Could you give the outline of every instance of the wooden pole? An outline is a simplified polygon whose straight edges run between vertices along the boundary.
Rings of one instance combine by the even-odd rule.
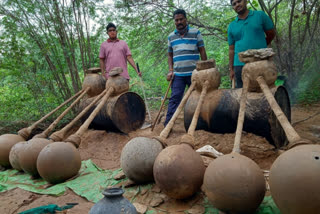
[[[192,136],[194,136],[194,134],[197,124],[201,109],[205,96],[206,96],[209,82],[207,81],[204,82],[203,86],[198,103],[195,111],[190,125],[188,130],[188,134]]]
[[[32,138],[46,138],[50,132],[54,129],[61,119],[70,111],[72,107],[76,105],[81,99],[90,89],[90,87],[87,87],[73,103],[58,117],[48,128],[41,133],[37,135],[36,135]]]
[[[164,97],[164,99],[163,99],[157,115],[155,120],[153,124],[152,123],[151,131],[153,131],[156,124],[157,124],[159,117],[159,116],[161,112],[167,97],[169,90],[170,90],[173,79],[172,77],[170,81]]]
[[[33,129],[39,124],[56,112],[80,94],[84,91],[83,89],[81,90],[57,107],[49,113],[34,123],[30,126],[26,128],[24,128],[18,131],[18,134],[27,140],[29,137]]]
[[[81,126],[77,131],[76,133],[70,136],[66,139],[66,142],[68,142],[72,143],[78,148],[81,142],[81,137],[88,128],[91,123],[95,117],[99,112],[102,108],[110,96],[115,90],[113,87],[110,87],[107,91],[106,93],[101,100],[101,101],[98,105],[90,115],[87,119]]]
[[[193,81],[187,92],[181,101],[173,116],[172,117],[165,128],[164,128],[160,134],[160,138],[166,139],[168,136],[178,116],[182,110],[186,103],[191,93],[195,87],[196,83],[194,82]]]
[[[233,76],[232,81],[232,89],[235,89],[235,78]]]
[[[97,96],[96,97],[91,103],[87,106],[67,125],[62,129],[51,134],[49,138],[56,142],[58,141],[62,141],[65,137],[66,133],[73,127],[75,123],[79,120],[95,105],[105,94],[107,90],[105,90]]]
[[[249,86],[249,77],[245,75],[244,77],[243,84],[244,82],[243,87],[240,102],[240,106],[238,118],[236,133],[234,144],[234,146],[232,152],[235,152],[240,153],[240,144],[243,127],[245,113],[247,97],[247,94]]]
[[[266,83],[266,82],[262,76],[260,76],[256,79],[260,86],[260,87],[262,90],[275,115],[280,123],[284,131],[285,132],[289,142],[291,143],[301,140],[301,138],[292,126],[283,112],[275,99]]]

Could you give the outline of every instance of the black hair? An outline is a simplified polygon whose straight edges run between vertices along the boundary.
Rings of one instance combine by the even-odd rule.
[[[181,9],[176,9],[178,10],[175,10],[173,14],[173,18],[176,16],[174,15],[180,14],[184,15],[185,18],[187,18],[185,10]]]
[[[108,32],[108,29],[113,27],[114,28],[116,29],[116,25],[110,22],[107,26],[106,29]]]
[[[232,5],[233,0],[230,0],[230,4]]]

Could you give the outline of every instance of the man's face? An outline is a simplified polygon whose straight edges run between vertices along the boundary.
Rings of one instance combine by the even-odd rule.
[[[246,0],[233,0],[232,3],[232,7],[236,13],[241,14],[243,14],[247,9],[247,5],[246,7],[247,3]]]
[[[110,39],[116,39],[117,37],[117,32],[115,28],[114,27],[110,27],[107,32],[108,35]]]
[[[187,20],[183,14],[176,14],[174,17],[174,19],[177,30],[183,30],[185,28],[187,24]]]

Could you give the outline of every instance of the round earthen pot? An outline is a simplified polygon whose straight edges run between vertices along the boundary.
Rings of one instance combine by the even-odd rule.
[[[56,142],[50,144],[43,148],[38,157],[37,162],[37,168],[39,173],[42,178],[50,183],[54,184],[63,182],[68,179],[76,175],[80,169],[81,165],[81,159],[80,155],[78,151],[73,144],[64,142]]]
[[[206,195],[215,207],[222,211],[230,213],[241,213],[245,214],[254,213],[257,208],[258,208],[264,197],[266,189],[264,176],[258,165],[250,159],[237,153],[233,153],[222,156],[211,162],[206,170],[204,177],[204,183],[203,187]]]
[[[9,159],[11,166],[15,169],[19,171],[22,171],[22,169],[20,165],[19,156],[20,158],[20,153],[24,148],[27,143],[27,141],[23,141],[16,144],[12,147],[10,152],[9,155]]]
[[[0,165],[3,167],[7,168],[11,167],[9,159],[9,154],[12,147],[17,143],[23,141],[25,141],[25,139],[19,135],[13,134],[5,134],[0,136]]]
[[[189,145],[185,144],[176,145],[170,146],[161,151],[155,161],[153,169],[154,177],[156,183],[165,194],[172,198],[178,199],[182,199],[187,198],[191,196],[199,190],[202,184],[205,168],[203,161],[199,154],[194,151]]]
[[[125,175],[131,180],[137,183],[142,183],[149,182],[154,180],[153,175],[153,168],[154,162],[156,158],[163,148],[162,144],[157,140],[144,137],[137,137],[130,140],[125,146],[122,150],[121,157],[121,167]]]
[[[282,214],[302,214],[300,213],[316,214],[320,212],[320,184],[319,180],[320,176],[320,145],[299,145],[285,152],[278,157],[273,164],[270,171],[270,178],[269,182],[270,186],[271,194],[276,204],[279,208]]]
[[[91,68],[86,71],[86,75],[82,84],[82,89],[87,89],[85,88],[90,87],[90,89],[87,93],[89,97],[92,97],[98,95],[103,91],[104,91],[106,82],[105,78],[98,74],[101,70],[100,68]]]
[[[37,159],[39,154],[43,148],[51,143],[54,143],[50,140],[49,140],[42,138],[34,138],[28,141],[27,141],[23,148],[21,150],[19,154],[19,160],[20,166],[24,172],[25,172],[33,176],[38,176],[39,174],[37,168]]]

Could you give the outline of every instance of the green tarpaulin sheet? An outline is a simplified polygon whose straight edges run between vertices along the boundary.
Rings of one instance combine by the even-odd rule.
[[[102,192],[105,188],[116,185],[124,180],[114,180],[113,177],[119,173],[122,169],[113,170],[103,170],[98,167],[90,160],[82,161],[82,166],[77,177],[76,178],[57,185],[51,185],[42,179],[31,179],[31,176],[25,173],[22,173],[12,169],[0,172],[0,193],[17,187],[32,192],[42,194],[54,195],[58,196],[63,194],[66,190],[67,187],[73,190],[77,194],[95,203],[99,201],[103,197]],[[281,214],[270,196],[266,196],[263,202],[255,214]],[[218,210],[211,205],[206,197],[204,203],[206,214],[218,214]],[[136,191],[138,187],[135,187],[126,189],[126,191]],[[152,185],[142,185],[141,188],[146,188],[150,189]],[[148,214],[157,213],[153,210],[150,210],[146,213]],[[134,198],[130,201],[133,202]]]

